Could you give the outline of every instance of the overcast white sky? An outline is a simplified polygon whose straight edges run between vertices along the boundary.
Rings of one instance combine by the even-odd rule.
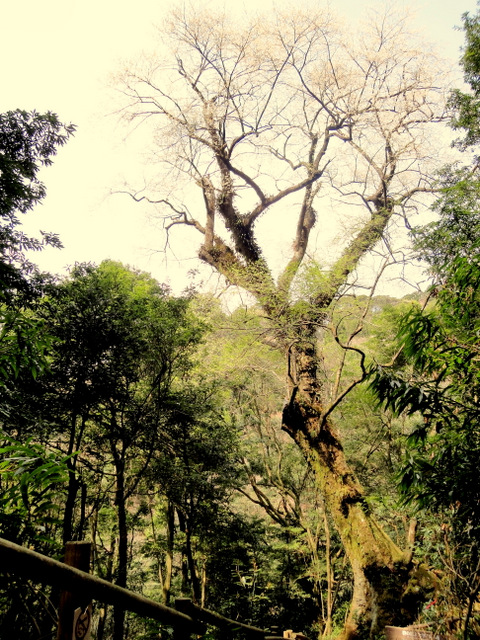
[[[107,88],[109,76],[121,68],[123,62],[154,46],[154,25],[162,20],[173,0],[27,0],[0,0],[0,47],[1,73],[0,111],[18,108],[55,111],[63,122],[74,122],[78,128],[76,135],[59,153],[54,165],[42,173],[48,192],[44,204],[28,215],[27,229],[33,232],[38,228],[59,233],[65,247],[62,251],[48,250],[37,256],[41,267],[58,273],[68,265],[83,261],[99,262],[105,258],[113,258],[149,271],[161,281],[169,281],[176,288],[186,280],[181,275],[197,265],[194,255],[183,255],[180,263],[171,258],[166,265],[163,255],[151,251],[162,246],[161,230],[155,229],[142,208],[127,197],[109,194],[124,178],[128,180],[137,161],[122,138],[122,130],[108,113],[112,108]],[[442,55],[451,58],[455,68],[464,34],[453,29],[460,24],[463,12],[476,12],[476,0],[413,0],[408,3],[401,1],[389,4],[410,7],[416,15],[414,23],[427,39],[439,44]],[[347,15],[360,15],[367,6],[385,6],[385,0],[331,0],[332,7]],[[258,7],[258,0],[244,0],[245,7]]]

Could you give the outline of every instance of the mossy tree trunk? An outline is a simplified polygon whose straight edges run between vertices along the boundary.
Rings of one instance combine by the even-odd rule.
[[[328,418],[324,415],[322,398],[323,392],[317,373],[317,358],[314,346],[297,346],[289,351],[289,383],[290,399],[283,412],[283,427],[291,436],[300,448],[313,471],[350,563],[354,580],[353,596],[347,621],[341,639],[345,640],[356,637],[373,637],[382,632],[386,624],[398,624],[408,619],[409,613],[403,605],[402,596],[408,583],[411,568],[411,553],[402,551],[385,533],[377,522],[368,505],[361,485],[347,462],[342,446]]]

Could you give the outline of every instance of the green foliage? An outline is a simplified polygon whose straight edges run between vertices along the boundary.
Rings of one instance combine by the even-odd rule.
[[[25,545],[36,544],[37,547],[52,543],[56,527],[59,523],[60,508],[59,501],[59,490],[66,481],[67,472],[66,461],[30,439],[23,444],[3,436],[4,444],[0,449],[0,536]]]
[[[470,168],[454,166],[449,166],[444,169],[439,177],[439,184],[441,188],[441,194],[434,203],[433,209],[438,215],[438,219],[427,225],[412,230],[414,241],[414,247],[419,258],[426,261],[435,275],[439,278],[457,257],[467,257],[479,253],[480,241],[480,184],[475,173]]]
[[[1,434],[0,442],[0,536],[48,555],[57,555],[60,551],[58,540],[63,492],[67,475],[67,468],[65,458],[30,440],[19,442]],[[9,637],[13,634],[20,638],[41,638],[51,636],[56,614],[51,601],[50,591],[37,587],[28,580],[12,575],[0,574],[0,637]]]
[[[480,415],[478,407],[480,388],[480,368],[478,364],[478,337],[480,329],[479,299],[480,263],[478,256],[455,259],[443,273],[446,283],[436,291],[435,305],[424,311],[415,307],[405,316],[399,338],[409,368],[401,372],[378,368],[372,374],[371,386],[381,401],[398,413],[404,412],[421,417],[416,423],[407,441],[407,452],[400,474],[400,489],[406,502],[412,502],[425,511],[440,514],[444,522],[444,531],[450,563],[445,567],[450,573],[450,587],[466,617],[465,634],[469,628],[470,609],[480,590],[480,493],[478,487],[478,461],[480,457]]]
[[[20,376],[29,376],[35,380],[46,369],[47,365],[46,351],[50,345],[50,340],[45,331],[44,323],[28,312],[15,311],[4,307],[0,312],[0,397],[6,393]],[[5,413],[7,407],[5,403],[1,411]]]
[[[466,13],[462,17],[466,43],[461,60],[465,81],[471,86],[471,94],[456,90],[452,92],[450,105],[457,111],[451,123],[454,129],[464,129],[466,133],[465,138],[458,143],[463,149],[476,144],[480,141],[480,24],[480,14],[471,15]]]
[[[480,326],[480,317],[477,310],[480,261],[476,258],[472,260],[457,259],[451,269],[449,281],[437,292],[436,306],[426,311],[414,306],[405,317],[398,335],[404,356],[413,369],[402,374],[379,368],[374,374],[371,386],[382,400],[397,413],[405,412],[422,414],[424,422],[417,426],[410,439],[414,446],[434,447],[436,455],[429,451],[425,458],[425,468],[435,468],[443,457],[448,460],[459,445],[472,446],[478,421],[477,395],[480,390],[480,372],[477,362],[477,337]],[[453,482],[449,500],[451,504],[461,497],[463,503],[465,496],[460,489],[456,495]],[[445,504],[445,495],[439,491],[438,501]],[[459,451],[456,456],[459,462],[464,454]],[[434,500],[433,490],[426,499]]]
[[[408,438],[405,458],[399,475],[400,489],[406,503],[412,503],[425,512],[440,517],[440,525],[431,527],[432,548],[431,559],[445,575],[435,615],[448,633],[461,635],[464,639],[478,637],[479,630],[474,611],[480,592],[480,495],[478,488],[478,462],[480,455],[480,416],[478,408],[480,381],[478,338],[480,331],[479,297],[480,271],[479,185],[476,164],[473,169],[455,166],[445,168],[440,177],[441,194],[434,205],[438,220],[413,231],[417,256],[427,262],[438,284],[431,291],[431,302],[427,308],[413,307],[403,318],[398,339],[407,368],[372,369],[371,386],[381,401],[396,413],[409,413],[416,421]],[[452,124],[455,129],[464,129],[465,137],[457,143],[463,150],[479,143],[480,137],[480,21],[478,12],[474,17],[464,13],[463,22],[466,44],[461,62],[465,79],[472,90],[468,93],[457,90],[452,93],[450,104],[456,111]]]
[[[56,115],[50,112],[42,115],[34,112],[15,110],[0,115],[0,147],[1,151],[0,160],[0,210],[3,217],[11,217],[16,210],[24,213],[29,210],[40,200],[45,196],[45,188],[38,179],[37,174],[40,166],[52,164],[51,157],[56,154],[57,147],[63,145],[75,129],[72,125],[64,126],[60,123]]]
[[[38,177],[39,168],[50,164],[59,147],[63,145],[74,131],[73,125],[64,126],[53,113],[39,114],[34,112],[15,110],[0,115],[0,301],[11,301],[13,295],[19,294],[31,296],[35,291],[38,275],[34,266],[24,257],[25,250],[39,250],[47,244],[61,246],[56,234],[42,233],[42,240],[26,236],[18,227],[20,223],[17,214],[29,211],[45,197],[45,187]]]
[[[303,262],[296,277],[296,282],[295,293],[299,298],[313,303],[323,295],[329,296],[333,293],[328,289],[330,278],[330,272],[320,263],[312,258]]]
[[[143,388],[139,380],[145,375],[155,382],[157,393],[171,384],[173,372],[178,376],[190,366],[190,358],[205,329],[189,312],[188,299],[170,297],[168,291],[147,274],[131,270],[118,263],[105,261],[98,267],[91,265],[76,265],[69,279],[50,289],[50,296],[39,310],[55,340],[52,368],[56,384],[64,387],[64,401],[69,409],[87,413],[93,402],[107,401],[112,394],[128,393],[128,385],[135,383],[139,392]]]

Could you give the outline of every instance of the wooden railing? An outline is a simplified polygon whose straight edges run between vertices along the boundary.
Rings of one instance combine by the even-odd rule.
[[[83,611],[92,599],[138,614],[143,617],[153,619],[168,627],[173,628],[175,640],[185,640],[195,636],[203,636],[207,625],[224,630],[230,636],[239,635],[250,640],[283,640],[283,636],[276,633],[229,619],[215,612],[196,606],[191,600],[183,598],[176,601],[176,610],[120,587],[72,566],[58,561],[21,546],[0,538],[0,572],[18,575],[55,587],[62,592],[61,601],[65,603],[65,616],[60,610],[58,640],[64,637],[72,638],[73,612],[77,601]],[[74,545],[83,543],[68,543]]]

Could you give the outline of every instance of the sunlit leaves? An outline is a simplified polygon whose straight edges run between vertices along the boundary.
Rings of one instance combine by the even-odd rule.
[[[47,452],[45,448],[29,439],[24,444],[3,436],[3,445],[0,449],[0,535],[24,544],[48,540],[52,526],[58,522],[61,506],[59,499],[58,488],[66,481],[67,471],[65,460],[55,454]]]

